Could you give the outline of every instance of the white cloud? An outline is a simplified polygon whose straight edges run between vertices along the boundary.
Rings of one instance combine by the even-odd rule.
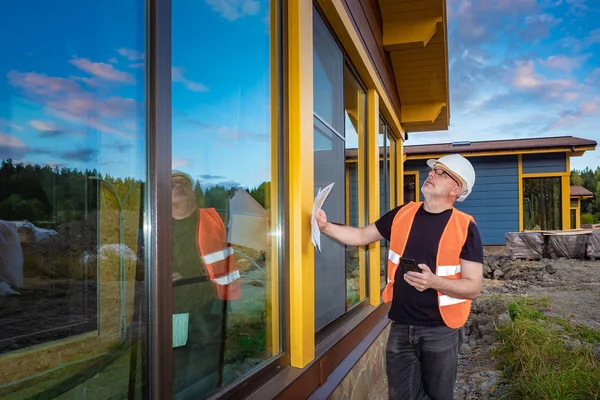
[[[181,67],[172,67],[172,81],[181,83],[189,90],[196,92],[206,92],[210,90],[207,87],[201,83],[192,81],[186,78],[184,75],[186,72],[185,68]]]
[[[21,149],[27,148],[26,147],[25,143],[15,136],[0,132],[0,147],[7,147]]]
[[[256,0],[206,0],[206,2],[214,11],[218,13],[224,18],[230,21],[234,21],[244,16],[248,15],[252,16],[258,14],[260,10],[260,2]]]
[[[121,48],[116,51],[122,56],[130,60],[131,61],[136,61],[143,60],[144,58],[144,54],[145,53],[134,50],[125,48]]]
[[[582,56],[576,57],[570,57],[561,55],[551,56],[543,62],[543,65],[549,68],[557,69],[566,71],[570,72],[578,68],[593,55],[591,54],[587,54]]]
[[[95,76],[108,81],[132,83],[135,81],[132,75],[128,73],[117,70],[110,64],[104,63],[98,63],[92,62],[87,59],[80,58],[69,61],[78,68]]]
[[[172,163],[172,168],[174,169],[178,169],[188,167],[192,164],[191,163],[189,160],[181,158],[173,158]]]

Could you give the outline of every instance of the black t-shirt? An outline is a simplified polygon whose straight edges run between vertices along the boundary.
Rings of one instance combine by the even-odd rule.
[[[198,220],[199,222],[198,210],[195,210],[190,216],[182,220],[172,219],[173,272],[179,273],[183,279],[207,277],[204,264],[198,248],[197,242]],[[174,287],[174,313],[192,313],[192,319],[199,314],[204,314],[212,310],[214,301],[216,300],[216,290],[213,283],[207,279],[202,282],[188,284]]]
[[[444,325],[438,306],[437,292],[433,289],[420,292],[406,282],[403,277],[403,269],[397,268],[393,290],[393,298],[389,318],[401,324],[423,326],[437,326]],[[438,246],[443,232],[450,218],[452,211],[448,210],[438,214],[429,213],[421,206],[417,212],[409,234],[403,257],[413,259],[418,263],[426,264],[435,275]],[[483,263],[483,248],[481,238],[476,224],[470,222],[467,238],[459,257],[464,260]],[[390,240],[393,221],[397,213],[403,207],[401,206],[390,211],[380,218],[375,224],[379,232],[386,240]]]

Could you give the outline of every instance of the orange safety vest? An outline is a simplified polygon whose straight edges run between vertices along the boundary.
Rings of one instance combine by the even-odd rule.
[[[461,279],[460,253],[467,238],[469,223],[475,219],[453,207],[451,216],[442,234],[439,244],[437,256],[436,275],[449,279]],[[404,252],[415,216],[421,206],[422,202],[410,202],[400,209],[393,220],[391,233],[388,266],[388,282],[382,294],[384,303],[392,301],[394,280],[401,256]],[[470,312],[471,300],[454,298],[438,292],[438,305],[443,321],[449,328],[461,328],[466,322]]]
[[[210,280],[216,285],[217,293],[218,297],[223,300],[234,300],[239,299],[241,292],[241,280],[240,275],[234,255],[233,249],[227,241],[225,226],[220,216],[214,208],[199,208],[199,218],[197,240],[199,252],[204,262],[205,268]]]

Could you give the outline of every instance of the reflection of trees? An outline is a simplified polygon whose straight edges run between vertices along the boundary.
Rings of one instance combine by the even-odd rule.
[[[524,229],[531,230],[554,230],[561,229],[562,216],[561,211],[561,183],[560,178],[527,178],[523,180],[523,199],[524,221]]]

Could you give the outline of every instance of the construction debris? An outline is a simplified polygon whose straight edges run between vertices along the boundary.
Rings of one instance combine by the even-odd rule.
[[[506,249],[511,259],[540,260],[544,258],[555,259],[584,259],[587,257],[593,260],[597,257],[600,257],[600,231],[594,230],[572,230],[566,231],[526,232],[511,232],[506,234]]]

